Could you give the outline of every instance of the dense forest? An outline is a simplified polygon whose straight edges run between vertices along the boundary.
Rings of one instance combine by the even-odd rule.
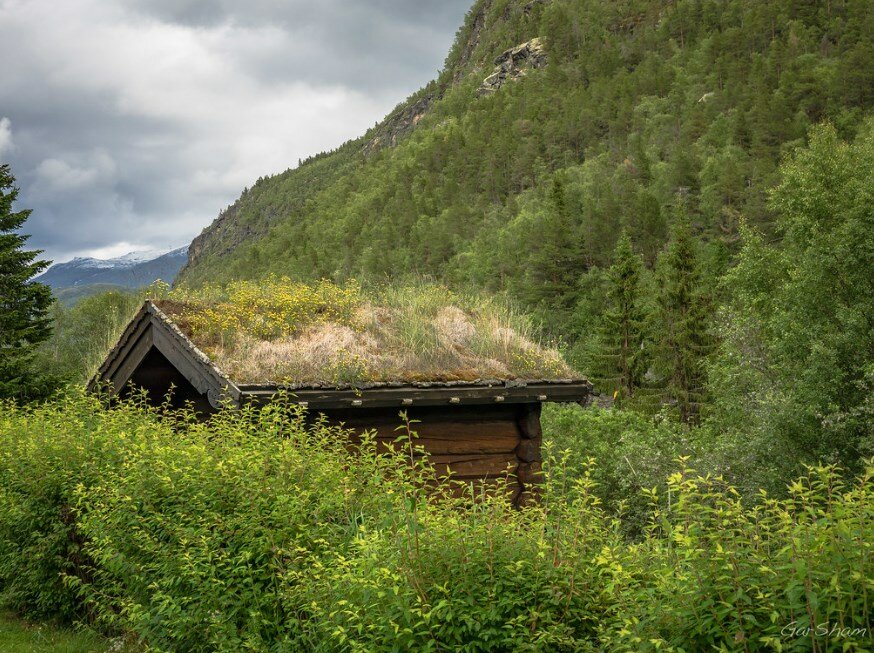
[[[513,2],[479,1],[470,12],[439,79],[415,95],[367,135],[275,177],[260,179],[195,242],[185,283],[256,277],[273,270],[300,278],[426,275],[508,291],[543,312],[548,327],[571,334],[570,313],[581,298],[584,274],[608,265],[621,229],[625,229],[651,268],[674,223],[684,215],[704,244],[708,275],[719,276],[737,247],[741,218],[773,237],[776,218],[767,193],[777,182],[780,159],[806,140],[810,127],[828,120],[846,141],[858,133],[874,97],[870,8],[866,2],[748,2],[744,0],[659,2]],[[543,42],[548,65],[528,70],[493,93],[478,92],[500,52],[536,37]]]
[[[618,0],[478,0],[467,16],[440,75],[363,136],[253,185],[193,242],[178,286],[99,294],[65,307],[28,279],[46,266],[18,234],[29,212],[18,210],[10,169],[0,167],[0,409],[0,605],[34,617],[86,622],[147,650],[786,651],[871,650],[874,413],[874,12],[865,0]],[[391,457],[360,449],[353,457],[340,430],[310,423],[291,405],[223,412],[206,424],[187,413],[146,406],[141,397],[109,406],[81,390],[144,298],[224,294],[250,280],[260,288],[348,287],[400,297],[420,309],[433,297],[464,295],[469,309],[499,307],[532,338],[554,347],[601,392],[594,407],[552,406],[544,410],[543,501],[519,512],[495,495],[436,502],[422,487],[441,483],[424,457],[410,476],[415,424],[398,430],[409,449]],[[411,323],[410,332],[427,345],[427,329]]]
[[[255,184],[194,242],[181,282],[190,285],[282,273],[298,279],[355,279],[372,284],[422,277],[506,295],[536,319],[546,336],[564,344],[568,359],[623,405],[654,414],[668,405],[686,424],[718,419],[721,442],[727,430],[736,431],[748,458],[799,460],[862,460],[873,452],[866,422],[871,406],[871,167],[874,90],[874,17],[867,2],[750,2],[746,0],[657,2],[536,1],[482,0],[471,9],[439,77],[360,139]],[[502,52],[536,38],[547,62],[519,56],[497,91],[485,83]]]

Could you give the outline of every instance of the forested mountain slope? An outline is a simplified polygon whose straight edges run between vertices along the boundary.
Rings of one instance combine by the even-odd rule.
[[[830,120],[843,138],[853,138],[874,99],[874,15],[867,0],[798,1],[718,0],[533,0],[478,0],[467,16],[440,76],[361,138],[278,175],[260,180],[194,241],[181,282],[191,284],[280,273],[300,278],[379,278],[418,274],[509,291],[563,333],[581,293],[580,279],[588,269],[607,264],[623,227],[651,266],[678,216],[689,216],[695,233],[706,242],[704,261],[713,276],[720,274],[738,234],[740,217],[768,232],[772,220],[766,200],[782,156],[805,139],[810,125]]]

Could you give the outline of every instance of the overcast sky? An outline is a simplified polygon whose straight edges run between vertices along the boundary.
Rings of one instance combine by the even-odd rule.
[[[30,243],[57,261],[85,255],[108,257],[142,249],[160,249],[185,245],[259,177],[294,167],[299,159],[333,147],[364,132],[407,96],[435,76],[472,0],[91,0],[0,0],[0,162],[11,163],[21,191],[18,207],[34,209],[23,231],[32,234]]]

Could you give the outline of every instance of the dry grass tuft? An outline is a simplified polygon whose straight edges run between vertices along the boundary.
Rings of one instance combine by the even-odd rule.
[[[565,378],[576,376],[557,352],[538,343],[529,322],[504,304],[488,298],[456,295],[439,285],[422,285],[388,289],[367,297],[354,283],[343,288],[326,282],[310,285],[295,283],[287,279],[271,278],[257,284],[244,282],[222,289],[176,290],[158,304],[214,362],[238,383],[339,384],[398,381],[456,381]]]

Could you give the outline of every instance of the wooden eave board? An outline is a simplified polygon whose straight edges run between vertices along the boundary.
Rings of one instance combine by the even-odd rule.
[[[226,393],[235,403],[239,402],[241,393],[238,387],[177,327],[167,315],[151,302],[147,302],[152,316],[152,327],[156,329],[154,339],[156,346],[180,372],[188,378],[187,368],[192,375],[199,375],[206,381],[203,389],[189,377],[189,381],[201,392],[212,390],[216,395]]]
[[[240,386],[242,402],[265,403],[271,401],[281,392],[287,394],[293,403],[304,404],[309,408],[320,409],[437,406],[536,403],[551,402],[578,403],[585,402],[592,392],[592,385],[586,381],[571,383],[539,383],[523,384],[512,382],[492,385],[442,386],[423,387],[418,385],[383,387],[364,389],[306,389],[284,390],[278,386],[273,388]]]
[[[145,333],[149,329],[151,321],[151,315],[148,310],[149,305],[145,304],[127,326],[120,337],[118,341],[87,385],[88,391],[93,391],[99,383],[112,382],[119,368],[128,357],[137,342]]]

